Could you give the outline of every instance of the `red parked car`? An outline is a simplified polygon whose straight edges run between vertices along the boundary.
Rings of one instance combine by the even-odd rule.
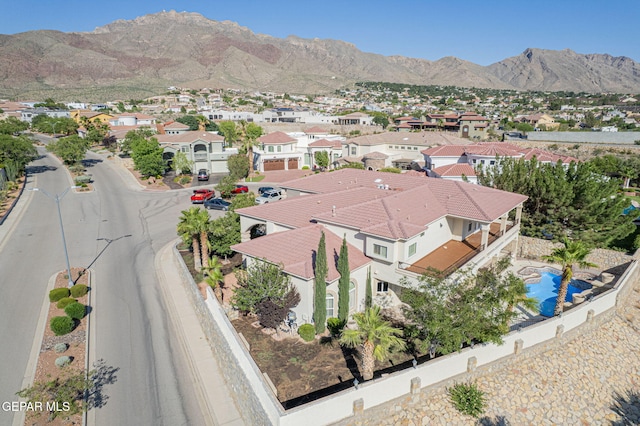
[[[232,196],[233,195],[250,192],[247,186],[245,185],[236,185],[234,189],[231,192]],[[224,193],[223,193],[220,195],[228,195]]]
[[[193,191],[193,195],[191,197],[191,202],[194,204],[200,204],[204,203],[204,201],[215,196],[215,192],[209,189],[197,189]]]

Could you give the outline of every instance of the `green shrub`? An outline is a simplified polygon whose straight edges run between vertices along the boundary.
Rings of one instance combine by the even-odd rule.
[[[74,329],[75,323],[73,319],[67,316],[59,316],[52,318],[50,323],[50,327],[54,334],[58,336],[65,335],[69,333]]]
[[[310,167],[305,165],[305,166],[302,167],[302,170],[309,170],[310,168]]]
[[[70,292],[71,296],[75,298],[78,298],[83,296],[87,294],[88,290],[87,286],[83,284],[76,284],[71,287]]]
[[[484,412],[485,404],[485,399],[484,392],[479,389],[476,384],[461,384],[459,383],[448,389],[451,400],[456,409],[460,412],[471,416],[477,418]]]
[[[79,320],[83,318],[85,316],[86,312],[86,306],[80,303],[76,302],[70,304],[64,308],[65,313],[70,317],[70,318]]]
[[[64,297],[57,302],[57,308],[61,309],[65,309],[66,307],[67,306],[75,302],[77,302],[77,300],[71,297]]]
[[[340,319],[336,317],[332,317],[327,319],[327,327],[329,330],[332,336],[335,337],[340,336],[340,335],[346,324],[346,321]]]
[[[72,360],[71,357],[67,356],[62,356],[55,359],[55,365],[59,367],[60,368],[64,367],[70,364]]]
[[[68,348],[68,344],[66,343],[59,343],[54,346],[55,353],[61,353],[65,352]]]
[[[52,290],[51,290],[49,294],[49,298],[50,302],[57,302],[61,299],[70,296],[70,290],[67,288],[56,288]]]
[[[298,333],[303,340],[307,342],[314,340],[315,336],[315,329],[313,325],[311,324],[302,324],[298,329]]]

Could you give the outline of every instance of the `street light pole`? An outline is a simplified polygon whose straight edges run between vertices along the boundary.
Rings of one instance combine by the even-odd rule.
[[[35,187],[29,190],[41,192],[56,202],[62,239],[68,275],[68,287],[72,287],[74,285],[71,272],[70,265],[65,236],[60,205],[60,202],[70,189],[77,187],[72,185],[60,194],[52,195],[43,189]]]

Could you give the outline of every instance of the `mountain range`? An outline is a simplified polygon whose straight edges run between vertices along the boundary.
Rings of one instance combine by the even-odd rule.
[[[568,49],[559,51],[528,48],[521,54],[487,66],[482,66],[451,56],[435,61],[362,52],[352,44],[343,41],[324,39],[303,39],[292,35],[284,39],[256,33],[233,22],[211,20],[197,13],[168,11],[144,16],[131,20],[119,20],[90,32],[72,33],[45,30],[0,36],[0,97],[16,99],[51,97],[61,100],[105,100],[117,98],[141,98],[164,92],[170,86],[197,88],[231,88],[309,94],[330,92],[358,81],[381,81],[414,84],[523,90],[640,93],[640,64],[627,57],[616,57],[606,54],[580,54]]]

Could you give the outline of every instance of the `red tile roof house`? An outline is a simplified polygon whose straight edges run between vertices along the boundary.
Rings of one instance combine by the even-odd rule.
[[[450,179],[463,180],[451,174],[452,168],[442,169],[447,166],[467,164],[475,170],[479,166],[486,168],[495,166],[500,158],[509,158],[530,160],[535,156],[540,163],[556,163],[560,161],[564,166],[580,160],[573,157],[559,155],[536,148],[521,148],[513,144],[502,142],[482,142],[478,144],[450,146],[437,146],[420,151],[424,156],[426,169],[429,176],[434,177],[445,177],[442,172],[447,171]],[[462,171],[458,166],[455,173]],[[471,175],[464,173],[467,177]]]
[[[298,150],[298,140],[284,132],[276,131],[260,137],[257,139],[258,145],[254,150],[254,169],[261,172],[276,170],[293,170],[302,168],[303,164],[303,157],[304,153]]]
[[[287,190],[288,198],[277,203],[238,209],[241,220],[242,242],[231,247],[243,255],[247,264],[259,259],[281,265],[301,294],[301,302],[294,310],[300,323],[312,322],[314,276],[312,263],[322,230],[326,236],[330,272],[327,281],[327,317],[336,316],[338,303],[338,276],[332,259],[336,260],[343,235],[348,243],[352,285],[350,296],[351,313],[363,310],[367,277],[370,271],[373,293],[398,292],[405,285],[412,285],[430,266],[449,274],[462,267],[479,267],[503,252],[516,253],[522,206],[527,197],[473,184],[388,173],[343,168],[335,172],[318,174],[281,184]],[[256,233],[266,235],[251,239]]]

